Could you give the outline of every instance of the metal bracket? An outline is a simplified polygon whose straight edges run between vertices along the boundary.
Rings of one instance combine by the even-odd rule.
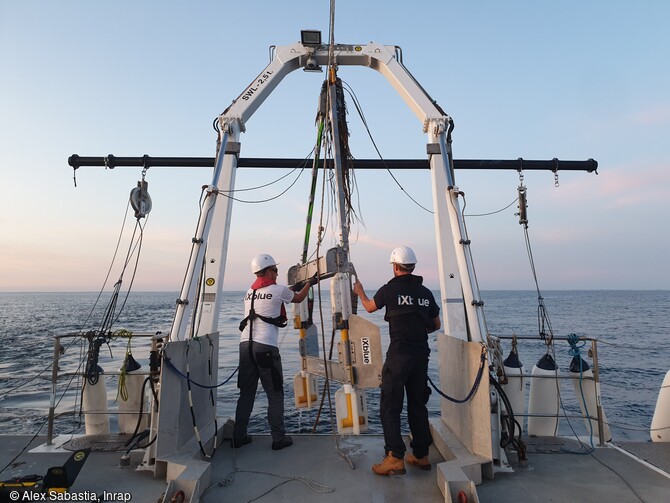
[[[353,265],[349,263],[345,263],[344,256],[344,251],[339,247],[335,247],[328,250],[325,255],[316,260],[311,261],[305,264],[292,266],[288,271],[288,283],[291,285],[307,280],[318,273],[320,280],[327,279],[334,276],[337,272],[348,272],[353,271]]]

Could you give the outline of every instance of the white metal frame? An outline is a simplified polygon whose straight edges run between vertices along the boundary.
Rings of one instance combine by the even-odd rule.
[[[397,47],[372,43],[365,45],[338,45],[334,47],[332,64],[336,66],[363,66],[378,71],[389,81],[421,122],[423,132],[427,133],[434,209],[434,218],[444,331],[449,336],[464,343],[484,343],[486,335],[483,312],[459,199],[462,195],[455,183],[450,138],[451,118],[443,112],[421,87],[401,62]],[[245,131],[246,123],[287,74],[300,68],[329,65],[329,51],[327,46],[310,47],[297,44],[276,47],[271,62],[219,117],[219,142],[213,178],[208,187],[193,245],[188,268],[180,295],[169,340],[186,340],[189,336],[189,319],[198,324],[191,331],[191,335],[200,336],[217,333],[222,289],[225,273],[232,212],[232,197],[221,201],[218,195],[220,191],[234,190],[239,148],[240,134]],[[491,453],[491,459],[497,460],[504,456],[486,424],[490,409],[480,405],[458,412],[460,420],[468,425],[469,436],[477,438],[478,448]],[[460,361],[454,369],[440,364],[441,382],[467,378],[467,370],[474,362]],[[488,381],[483,379],[478,393],[486,393],[488,404]],[[202,291],[198,290],[200,270],[204,272]]]
[[[438,149],[438,153],[430,155],[440,286],[446,333],[461,340],[480,342],[485,339],[483,317],[478,304],[480,297],[474,278],[474,270],[460,207],[459,192],[454,182],[453,163],[447,132],[451,120],[426,93],[398,59],[396,47],[372,43],[365,45],[336,45],[334,52],[334,64],[338,66],[362,66],[371,68],[383,74],[419,119],[432,144]],[[233,190],[237,163],[237,153],[226,154],[227,144],[239,145],[239,134],[245,131],[246,123],[287,74],[306,65],[308,59],[320,66],[328,65],[328,46],[310,47],[297,44],[277,47],[269,64],[219,117],[220,139],[215,171],[202,214],[204,219],[199,226],[171,335],[171,339],[182,339],[186,337],[188,315],[195,304],[197,273],[206,262],[206,285],[199,303],[197,335],[216,332],[219,312],[219,298],[224,278],[233,200],[229,198],[224,202],[215,197],[219,190]]]

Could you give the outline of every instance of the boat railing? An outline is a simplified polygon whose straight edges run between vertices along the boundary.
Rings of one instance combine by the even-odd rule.
[[[541,340],[548,346],[557,341],[576,341],[591,345],[586,352],[593,362],[592,371],[593,375],[579,375],[581,380],[594,382],[596,406],[596,413],[595,417],[590,414],[573,414],[561,413],[562,405],[558,409],[558,413],[539,413],[528,410],[521,413],[515,412],[514,416],[529,418],[533,417],[548,418],[582,418],[586,421],[595,420],[597,424],[599,445],[603,446],[607,442],[605,431],[606,422],[601,400],[600,385],[600,377],[598,357],[598,339],[586,336],[560,336],[554,335],[549,339],[542,339],[535,335],[508,335],[490,334],[494,338],[502,340],[529,341],[536,341]],[[525,372],[523,377],[531,380],[542,379],[574,380],[576,377],[570,373],[561,372],[558,368],[552,374],[534,375],[530,372]]]
[[[91,339],[93,332],[74,332],[54,336],[54,348],[51,381],[46,445],[53,445],[54,431],[54,422],[56,417],[58,382],[61,378],[77,376],[85,377],[86,373],[80,364],[75,371],[65,372],[60,372],[60,365],[61,357],[65,352],[66,345],[62,342],[66,339]],[[149,341],[159,340],[165,337],[159,332],[138,332],[118,331],[109,339],[108,344],[127,345],[130,338],[137,338]],[[124,373],[120,370],[105,370],[104,377],[119,377]],[[81,410],[83,414],[88,415],[110,414],[109,411]],[[132,371],[134,376],[152,376],[152,371]],[[135,414],[139,412],[117,410],[111,412],[119,415],[128,414]]]

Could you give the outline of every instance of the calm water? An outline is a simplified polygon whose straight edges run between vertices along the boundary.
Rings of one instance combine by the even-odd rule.
[[[670,332],[670,291],[551,291],[542,293],[554,335],[563,336],[572,333],[597,338],[604,407],[615,439],[646,440],[660,385],[670,366],[670,349],[666,338]],[[99,328],[106,304],[104,297],[93,311],[97,295],[89,293],[0,293],[0,422],[2,433],[35,434],[44,425],[48,408],[54,335]],[[531,291],[487,291],[482,293],[489,330],[493,335],[537,335],[537,293]],[[177,293],[132,293],[113,328],[137,332],[169,332]],[[86,350],[76,339],[66,339],[67,347],[60,364],[62,377],[58,385],[59,412],[63,413],[56,423],[56,433],[68,433],[79,425],[76,408],[79,401],[78,378],[75,374]],[[280,336],[286,390],[287,428],[292,432],[310,432],[316,420],[316,411],[296,410],[293,406],[292,378],[299,370],[297,331],[287,327]],[[242,317],[241,292],[231,292],[224,295],[219,323],[220,332],[219,383],[231,375],[237,365],[238,324]],[[233,416],[237,390],[234,377],[229,383],[219,388],[217,408],[220,417]],[[125,356],[125,342],[119,342],[100,351],[100,365],[109,371],[118,369]],[[545,343],[535,340],[525,342],[518,350],[527,372],[546,351]],[[265,420],[266,399],[260,391],[252,419],[253,431],[267,431]],[[367,390],[371,432],[382,432],[377,416],[379,390]],[[135,337],[132,341],[133,356],[147,369],[148,343]],[[562,371],[569,365],[568,344],[558,341],[555,348],[556,360]],[[562,386],[563,403],[568,411],[579,410],[571,385]],[[388,343],[388,331],[380,313],[362,315],[381,326],[384,352]],[[327,344],[331,338],[329,297],[325,291],[323,303]],[[584,433],[584,421],[574,419],[570,425],[562,418],[560,431],[566,434],[571,425],[580,435]],[[429,339],[433,350],[430,369],[433,381],[437,382],[436,334]],[[325,406],[316,431],[330,432],[329,410]],[[117,378],[107,379],[111,409],[115,408]],[[434,393],[429,403],[432,416],[439,414],[439,397]],[[503,341],[505,356],[509,351],[509,341]],[[333,396],[339,385],[333,385]],[[315,315],[319,327],[317,305]]]

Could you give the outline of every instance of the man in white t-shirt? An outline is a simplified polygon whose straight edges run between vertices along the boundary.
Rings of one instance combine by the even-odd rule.
[[[247,431],[249,420],[253,407],[259,379],[268,398],[268,412],[267,417],[271,430],[273,451],[293,445],[292,437],[286,435],[284,424],[284,399],[282,366],[278,346],[279,328],[285,326],[287,321],[284,303],[298,303],[304,300],[311,286],[319,280],[315,277],[302,284],[294,285],[293,290],[286,286],[277,284],[278,269],[275,261],[269,254],[260,254],[253,258],[251,265],[252,273],[256,275],[256,280],[244,296],[245,317],[240,324],[241,336],[239,359],[238,386],[240,393],[237,404],[235,422],[231,444],[235,448],[251,443],[252,438]]]

